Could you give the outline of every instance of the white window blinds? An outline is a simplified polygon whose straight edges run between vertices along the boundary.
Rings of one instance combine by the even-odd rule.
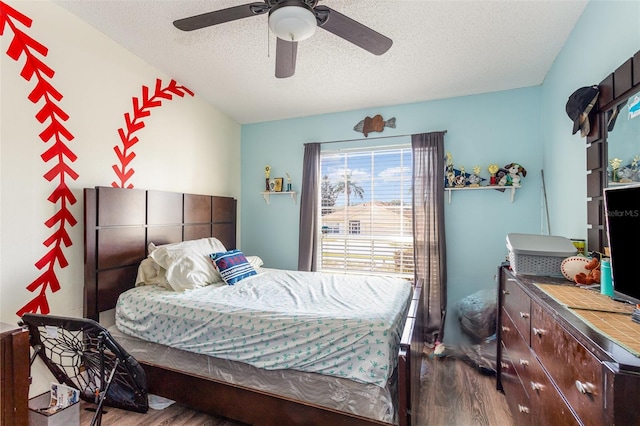
[[[412,160],[410,147],[395,147],[375,150],[340,152],[323,152],[321,156],[321,229],[318,270],[329,272],[341,272],[400,276],[413,279],[412,196]]]

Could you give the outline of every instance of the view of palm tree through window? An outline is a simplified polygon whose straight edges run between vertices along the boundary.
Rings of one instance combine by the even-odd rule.
[[[401,276],[413,279],[412,196],[412,154],[410,146],[362,151],[323,152],[321,156],[321,229],[318,270],[329,272],[343,272]]]

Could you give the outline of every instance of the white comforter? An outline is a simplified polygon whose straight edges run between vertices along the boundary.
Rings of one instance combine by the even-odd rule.
[[[233,286],[215,285],[184,292],[170,291],[157,286],[137,287],[121,294],[116,309],[116,325],[122,332],[146,340],[190,351],[250,364],[263,369],[292,369],[352,379],[361,382],[385,386],[397,363],[396,354],[412,292],[412,286],[408,281],[378,277],[329,274],[266,269],[261,274],[245,279]]]

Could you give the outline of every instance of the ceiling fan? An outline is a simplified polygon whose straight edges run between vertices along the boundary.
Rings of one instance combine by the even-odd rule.
[[[286,78],[294,75],[297,55],[297,43],[312,36],[318,26],[376,55],[380,55],[386,52],[393,43],[391,39],[340,13],[328,7],[317,4],[319,0],[264,0],[264,2],[257,2],[228,8],[197,15],[173,21],[175,27],[184,31],[191,31],[240,19],[263,14],[268,12],[269,29],[277,36],[276,53],[276,64],[275,77],[280,78]]]

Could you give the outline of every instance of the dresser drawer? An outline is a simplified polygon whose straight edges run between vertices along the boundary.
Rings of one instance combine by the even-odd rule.
[[[533,316],[531,338],[531,346],[538,358],[570,405],[585,425],[601,425],[603,421],[603,414],[602,409],[604,405],[602,376],[603,374],[601,362],[590,352],[579,343],[536,303],[532,301],[532,308]]]
[[[529,296],[522,290],[514,279],[505,276],[502,291],[502,305],[528,346],[530,345],[531,303]]]
[[[500,335],[502,343],[509,353],[511,363],[510,368],[513,368],[520,378],[523,384],[529,383],[531,379],[529,371],[533,362],[537,362],[531,351],[521,335],[517,330],[510,317],[503,312],[501,323]],[[528,394],[526,385],[524,390]]]
[[[502,359],[500,360],[501,378],[501,382],[512,416],[514,425],[522,426],[535,424],[533,422],[531,403],[528,396],[525,391],[521,381],[515,370],[509,350],[502,343]]]
[[[532,415],[535,424],[543,426],[553,425],[554,426],[567,426],[580,425],[574,414],[565,401],[554,386],[551,380],[538,361],[535,357],[527,368],[528,372],[528,381],[522,380],[522,384],[528,393],[532,409]]]
[[[502,377],[515,372],[523,389],[521,390],[527,395],[527,405],[521,401],[517,405],[526,405],[529,409],[532,424],[561,426],[559,425],[578,425],[579,423],[565,401],[558,393],[536,358],[528,347],[508,316],[503,314],[501,324],[501,343],[503,347],[504,355],[500,365]],[[513,410],[521,409],[519,406],[509,407]]]

